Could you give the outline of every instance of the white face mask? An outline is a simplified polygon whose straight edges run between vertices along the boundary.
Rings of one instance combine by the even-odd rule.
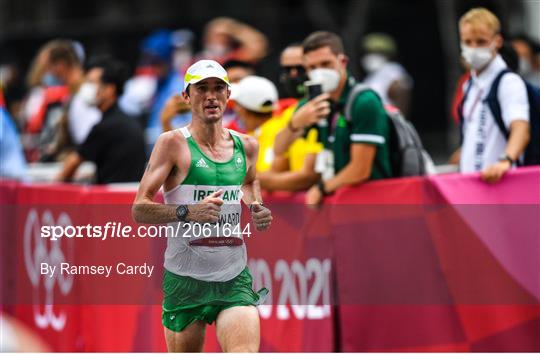
[[[88,105],[91,106],[95,106],[96,104],[96,98],[98,86],[97,84],[88,82],[84,82],[81,86],[78,92],[78,96]]]
[[[310,80],[315,83],[321,84],[323,93],[330,93],[336,90],[339,84],[340,79],[341,75],[338,71],[334,69],[324,68],[318,68],[308,72],[308,76]]]
[[[371,53],[366,55],[362,58],[362,65],[364,69],[367,73],[372,73],[379,70],[380,69],[385,65],[387,61],[386,57],[380,54],[375,53]]]
[[[464,59],[471,68],[475,70],[479,70],[483,68],[490,62],[493,57],[493,50],[492,45],[485,47],[471,47],[461,44],[461,54]]]

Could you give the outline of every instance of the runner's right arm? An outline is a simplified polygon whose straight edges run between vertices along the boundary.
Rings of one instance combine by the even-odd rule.
[[[132,213],[133,219],[137,222],[155,224],[174,222],[178,221],[176,214],[177,205],[171,205],[153,202],[155,196],[168,177],[173,173],[183,173],[182,180],[187,173],[187,167],[177,166],[175,156],[181,156],[181,150],[187,148],[185,142],[178,138],[175,132],[168,132],[161,135],[156,142],[144,174],[141,180],[139,187],[132,209]],[[189,211],[186,220],[205,223],[208,222],[212,223],[218,221],[219,216],[220,206],[223,202],[219,197],[222,191],[217,191],[203,200],[198,204],[188,206]],[[177,171],[182,169],[185,171]],[[175,165],[177,168],[175,172]]]

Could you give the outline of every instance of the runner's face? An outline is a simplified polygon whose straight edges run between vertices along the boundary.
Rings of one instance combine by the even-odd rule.
[[[230,90],[227,84],[218,78],[209,78],[189,86],[189,97],[184,92],[184,97],[188,99],[191,104],[193,115],[202,118],[204,122],[212,123],[221,119],[225,110],[227,101],[230,95]]]

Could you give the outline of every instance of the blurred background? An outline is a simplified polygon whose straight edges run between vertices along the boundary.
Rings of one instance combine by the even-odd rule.
[[[443,163],[458,145],[459,135],[450,113],[451,98],[462,70],[459,61],[460,54],[457,21],[464,12],[473,7],[483,6],[493,11],[500,19],[505,37],[525,34],[536,41],[540,41],[540,1],[534,0],[511,1],[503,0],[270,0],[177,1],[173,0],[101,0],[78,2],[67,0],[0,0],[0,69],[8,109],[15,115],[11,105],[26,94],[25,77],[30,64],[42,45],[53,38],[67,38],[78,41],[83,45],[87,57],[107,53],[124,60],[135,68],[140,61],[141,40],[157,29],[188,29],[193,32],[192,51],[197,54],[202,48],[203,30],[209,21],[217,17],[226,16],[253,26],[268,38],[268,53],[256,66],[259,74],[277,82],[279,73],[279,53],[290,42],[301,42],[311,31],[324,29],[339,33],[344,40],[350,60],[349,68],[357,78],[362,79],[366,75],[361,65],[363,36],[372,32],[384,32],[393,37],[397,45],[396,60],[402,64],[414,81],[410,109],[407,116],[414,124],[436,162]]]
[[[182,89],[182,74],[188,64],[199,58],[213,58],[238,68],[245,75],[252,70],[274,82],[279,89],[281,98],[288,98],[280,83],[280,53],[291,43],[301,43],[307,35],[317,30],[333,31],[342,37],[349,60],[349,72],[359,80],[368,80],[375,66],[381,67],[381,62],[368,61],[369,46],[385,53],[399,66],[398,73],[410,95],[405,115],[416,127],[426,148],[439,167],[448,163],[460,140],[454,107],[466,72],[460,60],[458,20],[468,9],[485,6],[501,20],[503,36],[516,51],[514,65],[523,77],[540,86],[540,0],[193,0],[102,0],[84,1],[62,0],[0,0],[0,146],[0,175],[23,180],[50,181],[56,179],[66,157],[66,152],[57,147],[64,143],[68,150],[84,143],[93,125],[101,119],[100,113],[88,101],[88,91],[82,89],[83,71],[80,64],[101,55],[111,55],[129,64],[130,76],[121,105],[142,124],[139,154],[140,170],[125,178],[125,182],[139,181],[148,154],[158,134],[174,125],[169,120],[174,117],[178,126],[190,122],[182,105],[169,110],[167,102]],[[11,347],[7,350],[49,351],[46,346],[22,330],[16,320],[2,315],[0,319],[0,330],[9,330],[21,336],[3,337],[27,344],[28,348]],[[46,44],[55,39],[70,40],[55,44],[64,56],[61,60],[78,63],[67,70],[64,66],[62,83],[47,70],[57,69],[54,62],[46,63],[40,52],[49,55]],[[83,164],[74,180],[86,182],[92,180],[96,166]],[[527,183],[508,190],[520,200],[528,200]],[[15,228],[13,221],[21,222],[22,216],[13,218],[14,209],[8,204],[11,213],[0,214],[7,221],[0,225]],[[461,195],[451,203],[461,204],[461,196],[471,191],[458,184],[447,195]],[[8,265],[18,256],[11,244],[3,248],[10,257],[0,257]],[[130,341],[131,337],[118,335],[116,329],[111,335],[116,340]],[[5,242],[23,242],[21,237],[1,237]],[[146,331],[148,319],[145,312],[139,325]],[[76,195],[73,190],[59,189],[58,195]],[[66,115],[66,101],[74,102],[78,94],[80,105],[71,104]],[[154,337],[163,346],[160,326]],[[58,335],[52,342],[72,344]],[[502,328],[513,330],[514,317],[511,324],[502,323]],[[123,161],[127,170],[135,165],[134,161]],[[69,129],[70,141],[65,142],[65,129]],[[516,342],[521,345],[521,332],[517,331]],[[372,33],[384,34],[366,41]],[[136,339],[147,340],[137,332]],[[77,339],[77,346],[85,344]],[[242,61],[234,64],[231,59]]]

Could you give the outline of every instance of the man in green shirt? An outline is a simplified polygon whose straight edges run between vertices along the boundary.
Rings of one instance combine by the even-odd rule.
[[[362,183],[366,181],[392,177],[389,150],[389,121],[381,100],[373,90],[366,90],[352,98],[348,96],[355,84],[355,79],[348,75],[347,68],[348,59],[344,52],[342,40],[334,33],[319,31],[307,37],[303,44],[305,66],[311,81],[322,84],[323,94],[304,104],[293,116],[289,129],[293,131],[308,126],[315,121],[319,137],[326,150],[319,154],[315,168],[322,176],[321,181],[309,190],[306,197],[306,204],[314,206],[319,205],[325,195],[331,194],[340,187]],[[320,102],[325,99],[330,99],[332,106],[330,114],[321,118],[325,108]],[[354,99],[351,106],[351,117],[345,117],[344,109],[349,99]]]

